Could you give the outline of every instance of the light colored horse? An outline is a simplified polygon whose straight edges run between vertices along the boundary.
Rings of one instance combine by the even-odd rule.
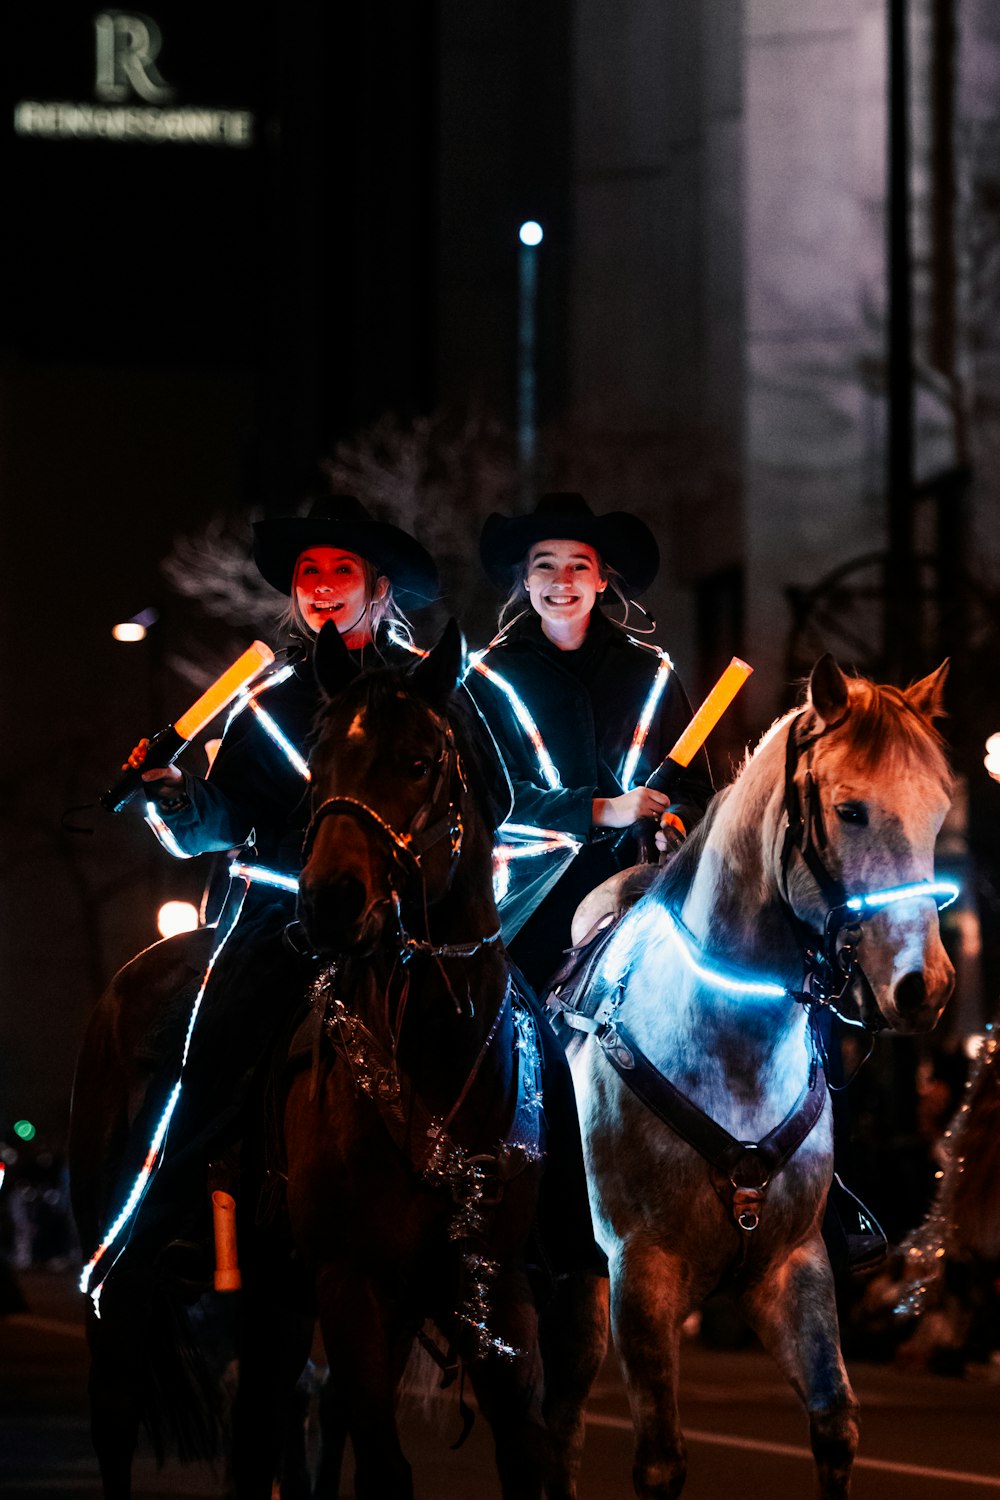
[[[687,1457],[676,1404],[681,1324],[710,1293],[725,1289],[793,1384],[808,1413],[821,1496],[847,1496],[858,1437],[858,1408],[840,1353],[833,1279],[820,1228],[832,1170],[832,1115],[820,1068],[815,1096],[816,1048],[807,990],[834,995],[859,948],[851,984],[863,986],[862,1014],[868,1023],[910,1033],[932,1028],[952,990],[953,972],[939,937],[937,902],[926,895],[899,899],[855,918],[844,909],[828,924],[828,912],[846,899],[932,880],[935,839],[949,804],[951,780],[941,742],[932,727],[946,667],[904,692],[845,677],[828,656],[812,671],[806,706],[775,725],[748,759],[735,782],[715,799],[702,825],[618,926],[595,973],[589,995],[611,1027],[584,1036],[572,1059],[597,1238],[610,1259],[610,1319],[626,1380],[635,1434],[633,1482],[643,1500],[667,1500],[681,1493]],[[633,1091],[642,1054],[732,1139],[731,1169],[714,1166]],[[760,1140],[806,1101],[805,1135],[779,1167],[740,1145]]]

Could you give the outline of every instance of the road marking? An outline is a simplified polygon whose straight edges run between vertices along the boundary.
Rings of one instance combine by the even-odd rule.
[[[856,1467],[945,1482],[972,1484],[1000,1490],[1000,1477],[956,1471],[860,1456],[854,1461]],[[710,1445],[745,1449],[779,1456],[799,1458],[813,1461],[813,1452],[803,1447],[752,1439],[747,1437],[689,1429],[684,1429],[685,1439]],[[587,1414],[586,1424],[632,1432],[632,1423],[630,1419],[603,1414]]]
[[[84,1327],[80,1324],[26,1314],[13,1314],[2,1320],[6,1325],[25,1328],[40,1332],[56,1334],[83,1340],[87,1339]]]

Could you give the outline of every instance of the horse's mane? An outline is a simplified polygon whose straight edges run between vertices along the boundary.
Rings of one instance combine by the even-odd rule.
[[[877,684],[865,678],[847,678],[850,710],[842,726],[829,731],[848,737],[849,748],[861,768],[871,770],[882,762],[911,761],[932,772],[951,796],[953,780],[944,741],[928,719],[910,704],[903,691],[893,686]],[[749,750],[732,783],[714,796],[705,815],[675,855],[661,868],[648,893],[668,906],[678,906],[690,887],[705,843],[718,812],[756,756],[794,718],[811,712],[808,707],[787,713],[772,724],[753,749]]]
[[[445,715],[453,733],[467,783],[479,814],[492,838],[500,818],[506,814],[506,782],[495,751],[485,732],[475,707],[463,692],[457,690],[449,702]],[[402,693],[423,703],[423,699],[410,680],[410,667],[388,666],[368,669],[335,699],[324,701],[317,712],[314,727],[314,748],[320,750],[328,725],[328,711],[331,704],[350,694],[357,707],[370,711],[375,718]]]
[[[903,691],[891,685],[875,683],[865,678],[849,678],[848,683],[850,710],[843,731],[850,736],[850,749],[864,769],[872,769],[883,760],[914,759],[921,765],[930,767],[950,793],[952,786],[952,776],[943,739],[928,719],[911,704]]]

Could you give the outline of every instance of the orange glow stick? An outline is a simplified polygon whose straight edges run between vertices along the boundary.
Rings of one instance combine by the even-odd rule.
[[[243,688],[274,661],[274,654],[266,644],[255,640],[252,645],[220,676],[190,708],[175,721],[174,728],[184,741],[192,740],[219,712],[233,701]]]
[[[748,663],[734,657],[696,712],[662,763],[647,780],[646,785],[656,790],[668,792],[678,772],[686,768],[754,670]]]
[[[228,1192],[217,1190],[212,1193],[213,1224],[216,1262],[214,1277],[214,1289],[218,1292],[229,1292],[241,1289],[241,1275],[238,1262],[235,1211],[235,1200]]]
[[[274,654],[264,642],[256,641],[174,723],[154,736],[148,743],[141,767],[127,769],[99,800],[109,812],[117,813],[138,793],[142,785],[141,772],[170,765],[189,742],[225,708],[264,670],[274,662]]]
[[[708,736],[735,698],[753,671],[751,665],[734,656],[669,753],[669,758],[684,767],[688,766],[695,753],[701,748]]]

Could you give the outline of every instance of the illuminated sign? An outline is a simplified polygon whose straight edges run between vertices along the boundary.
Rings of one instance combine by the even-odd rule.
[[[251,111],[173,105],[177,91],[161,75],[156,63],[163,39],[155,20],[144,14],[104,11],[95,16],[95,93],[98,103],[84,102],[20,100],[14,107],[14,128],[16,135],[41,138],[214,145],[240,148],[252,145],[254,118]]]

